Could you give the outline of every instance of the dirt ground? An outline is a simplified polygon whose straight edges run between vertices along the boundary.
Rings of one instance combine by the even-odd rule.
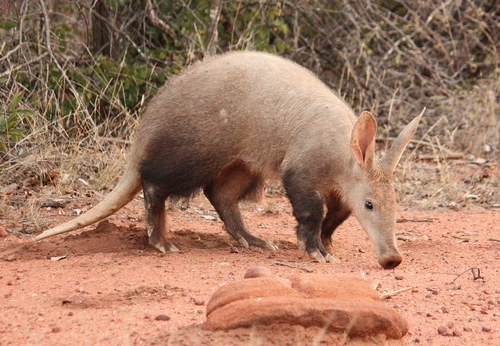
[[[241,249],[227,234],[212,208],[204,198],[198,197],[187,207],[170,209],[169,222],[173,242],[182,250],[176,253],[161,254],[147,246],[144,228],[142,199],[137,198],[117,214],[97,226],[89,226],[85,230],[50,238],[35,244],[30,237],[18,237],[4,230],[9,228],[7,219],[0,219],[0,230],[4,233],[0,240],[0,345],[296,345],[343,344],[343,336],[324,334],[321,329],[284,326],[277,331],[274,326],[214,333],[203,330],[206,305],[213,292],[222,285],[241,279],[248,268],[256,265],[267,266],[276,276],[288,277],[296,273],[359,273],[382,292],[404,291],[387,299],[386,303],[396,308],[409,322],[410,331],[398,345],[500,345],[500,212],[498,208],[469,207],[458,211],[443,209],[430,212],[400,211],[397,227],[398,242],[405,261],[394,270],[384,270],[377,263],[372,244],[355,219],[350,217],[334,236],[335,254],[342,262],[338,264],[313,263],[299,252],[294,235],[295,224],[288,201],[279,194],[271,194],[260,204],[244,204],[241,208],[253,234],[272,241],[280,247],[276,252],[259,249]],[[41,217],[51,226],[74,217],[76,209],[87,210],[90,206],[74,201],[61,208],[43,207]],[[353,340],[352,345],[383,344],[380,340]]]

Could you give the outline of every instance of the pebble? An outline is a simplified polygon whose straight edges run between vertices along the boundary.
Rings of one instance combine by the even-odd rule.
[[[398,275],[396,275],[395,278],[397,280],[403,280],[404,278],[404,276]]]
[[[483,326],[482,329],[483,332],[487,332],[488,333],[492,331],[492,328],[491,327]]]
[[[53,333],[57,333],[61,332],[61,328],[59,327],[53,327],[52,330]]]
[[[464,328],[463,326],[463,330],[467,332],[469,332],[473,331],[473,328],[469,326],[465,326]]]
[[[155,320],[160,321],[169,321],[171,318],[169,316],[162,314],[157,316],[156,315]]]
[[[261,277],[272,277],[273,275],[269,268],[268,268],[264,266],[254,266],[256,267],[252,267],[247,270],[244,276],[245,279]]]
[[[450,330],[449,331],[448,327],[444,326],[439,326],[437,330],[440,335],[446,336],[451,335]]]
[[[196,298],[192,298],[193,303],[197,306],[201,306],[205,304],[205,300]]]

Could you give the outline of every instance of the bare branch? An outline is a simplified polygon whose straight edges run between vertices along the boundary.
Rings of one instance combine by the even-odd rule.
[[[159,18],[154,10],[151,0],[144,0],[145,9],[147,16],[148,21],[154,26],[163,32],[172,39],[176,41],[177,37],[175,33],[168,24],[167,24]]]
[[[220,16],[222,5],[222,0],[211,0],[211,6],[209,18],[209,23],[207,27],[206,38],[206,46],[205,53],[208,55],[216,55],[218,36],[218,32],[217,28]]]
[[[45,52],[40,55],[22,64],[20,64],[8,70],[7,70],[0,74],[0,77],[4,77],[9,75],[13,72],[24,68],[24,67],[28,66],[45,58],[45,57],[50,54],[47,52]]]
[[[97,136],[97,127],[95,122],[81,98],[76,89],[74,85],[68,76],[66,72],[62,67],[56,57],[54,56],[51,45],[51,39],[50,22],[47,10],[45,4],[44,0],[39,0],[40,4],[44,18],[46,46],[47,52],[53,62],[54,62],[64,78],[75,98],[82,111],[84,112],[87,119],[92,126],[93,131],[95,136]]]

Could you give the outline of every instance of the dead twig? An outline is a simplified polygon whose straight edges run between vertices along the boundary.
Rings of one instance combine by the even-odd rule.
[[[403,292],[405,292],[416,288],[419,286],[411,286],[413,287],[408,287],[393,291],[387,292],[379,292],[381,299],[387,299],[391,297],[395,296]]]
[[[465,157],[464,153],[457,153],[445,147],[436,145],[427,141],[413,139],[409,142],[421,146],[426,146],[440,151],[444,154],[434,155],[419,155],[417,159],[426,160],[439,158],[444,159],[462,159]],[[394,137],[389,137],[385,138],[381,137],[376,139],[378,141],[393,141],[397,139]]]
[[[37,62],[43,59],[50,53],[46,52],[45,52],[40,55],[22,64],[20,64],[9,69],[0,74],[0,77],[8,76],[9,75],[13,72],[24,68],[25,67]]]
[[[145,0],[144,3],[148,21],[151,22],[149,23],[163,32],[172,39],[176,41],[177,37],[175,33],[170,26],[163,21],[159,18],[154,10],[151,0]]]
[[[87,119],[92,126],[95,136],[97,136],[97,126],[94,120],[91,116],[88,110],[75,87],[73,83],[68,76],[66,72],[60,64],[54,54],[52,50],[51,43],[51,37],[50,22],[49,17],[46,6],[44,0],[40,0],[40,5],[43,13],[45,30],[46,49],[51,59],[55,64],[65,80],[81,109],[84,113]]]
[[[207,27],[206,42],[206,46],[205,53],[208,55],[215,55],[217,50],[218,32],[217,28],[219,20],[222,7],[222,0],[211,0],[211,7],[209,17],[209,23]]]
[[[486,283],[486,279],[482,276],[480,274],[480,269],[476,267],[472,267],[460,274],[454,274],[458,276],[451,282],[453,283],[461,276],[469,271],[471,271],[473,278],[474,281],[480,279],[481,279],[483,283]]]
[[[435,218],[416,219],[411,219],[401,218],[396,220],[396,223],[415,222],[434,222]]]
[[[306,267],[299,267],[301,266],[286,263],[277,261],[278,262],[275,262],[276,265],[287,266],[285,267],[296,268],[302,270],[303,270],[310,273],[314,272],[314,269],[304,268]]]
[[[459,274],[455,273],[443,272],[432,272],[430,273],[439,274],[454,275],[458,276],[451,282],[453,283],[459,278],[463,275],[470,271],[472,273],[474,281],[480,279],[481,279],[483,283],[486,283],[487,281],[481,274],[480,269],[476,267],[472,267]]]

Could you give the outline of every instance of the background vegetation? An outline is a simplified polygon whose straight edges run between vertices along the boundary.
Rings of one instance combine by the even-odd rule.
[[[20,0],[0,3],[0,166],[0,186],[15,182],[24,186],[49,184],[56,178],[71,187],[79,179],[99,189],[119,173],[123,149],[135,127],[143,105],[171,75],[179,72],[184,66],[211,54],[235,50],[255,50],[272,52],[292,59],[312,70],[352,105],[356,112],[369,110],[378,115],[381,143],[386,143],[425,106],[427,111],[418,137],[427,157],[437,162],[447,158],[464,158],[481,163],[498,161],[500,149],[500,72],[499,63],[500,31],[500,3],[494,0],[421,0],[339,1],[317,0],[211,0]],[[490,200],[498,202],[498,191],[490,194]],[[441,169],[440,177],[447,176]]]

